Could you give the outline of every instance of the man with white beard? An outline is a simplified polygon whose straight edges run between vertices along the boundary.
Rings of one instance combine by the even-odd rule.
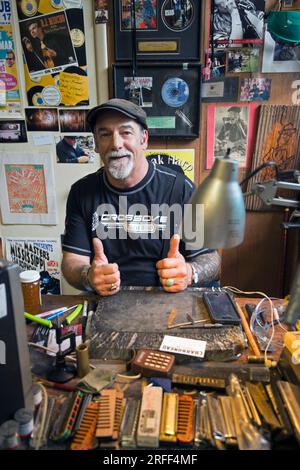
[[[202,249],[188,250],[177,233],[181,220],[169,211],[170,205],[180,209],[180,216],[194,189],[193,183],[180,173],[148,161],[144,155],[148,142],[148,130],[145,111],[132,102],[120,99],[111,99],[89,111],[87,119],[94,133],[96,149],[105,165],[95,173],[90,174],[78,181],[72,186],[67,203],[66,225],[63,243],[63,254],[62,271],[67,281],[76,288],[95,291],[102,296],[109,296],[117,293],[121,286],[162,286],[166,292],[180,292],[190,285],[204,285],[218,279],[220,259],[216,251]]]

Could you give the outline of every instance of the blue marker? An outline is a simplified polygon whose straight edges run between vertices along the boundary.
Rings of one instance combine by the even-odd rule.
[[[76,305],[66,309],[64,307],[63,309],[56,312],[49,316],[47,316],[47,320],[51,320],[61,315],[62,315],[67,312],[72,310],[78,306],[78,304]]]

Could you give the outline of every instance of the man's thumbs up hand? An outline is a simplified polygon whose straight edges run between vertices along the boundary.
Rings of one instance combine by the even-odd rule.
[[[161,283],[165,291],[170,292],[177,292],[185,290],[187,286],[191,284],[192,273],[190,265],[186,262],[183,256],[179,250],[180,239],[179,235],[176,234],[172,236],[170,242],[170,247],[166,258],[157,262],[156,266]]]
[[[180,238],[178,234],[174,234],[171,239],[170,242],[170,247],[168,253],[167,258],[183,258],[179,251]]]
[[[96,292],[103,296],[109,296],[114,294],[118,292],[120,288],[120,274],[118,265],[115,263],[109,263],[104,251],[103,245],[101,240],[97,238],[93,238],[94,258],[91,267],[88,274],[88,278],[89,282]]]
[[[100,265],[101,264],[108,264],[108,260],[104,252],[104,250],[103,245],[101,240],[97,238],[93,238],[94,257],[93,261]]]

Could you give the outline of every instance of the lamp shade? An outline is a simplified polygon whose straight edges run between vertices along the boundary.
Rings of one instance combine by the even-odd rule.
[[[211,249],[228,248],[234,247],[242,243],[244,237],[245,221],[245,207],[242,192],[238,180],[238,161],[227,159],[216,159],[209,175],[199,186],[192,196],[185,210],[183,225],[182,237],[185,242],[188,249],[211,248]],[[191,226],[194,233],[202,230],[203,236],[201,237],[192,237],[190,228]],[[202,237],[202,246],[198,243]],[[198,209],[202,206],[202,211]]]
[[[291,45],[300,42],[300,11],[271,11],[269,14],[267,24],[268,22],[268,30],[274,40],[279,43],[289,44]]]

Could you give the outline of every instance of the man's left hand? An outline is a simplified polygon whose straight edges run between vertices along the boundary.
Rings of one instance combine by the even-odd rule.
[[[185,290],[187,286],[191,284],[192,275],[192,271],[190,266],[185,260],[183,256],[179,251],[179,247],[180,239],[179,235],[175,234],[170,241],[170,248],[168,253],[167,258],[161,260],[157,262],[156,266],[161,283],[163,287],[166,292],[179,292]]]

